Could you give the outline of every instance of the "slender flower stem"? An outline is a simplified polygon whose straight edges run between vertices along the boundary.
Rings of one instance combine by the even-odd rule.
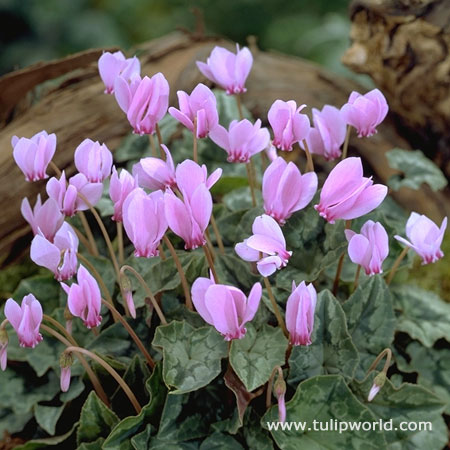
[[[146,292],[151,301],[154,308],[162,324],[167,324],[165,317],[158,304],[151,290],[141,275],[132,267],[128,265],[124,265],[120,270],[121,273],[123,273],[127,270],[133,274],[139,282]]]
[[[276,317],[279,325],[287,339],[289,336],[286,326],[282,317],[276,301],[268,278],[264,276],[264,283],[267,290],[268,294],[270,300]]]
[[[117,221],[116,223],[117,233],[118,248],[119,260],[119,264],[123,266],[124,258],[124,254],[123,233],[123,229],[122,222]]]
[[[193,156],[194,162],[198,163],[198,149],[197,130],[197,117],[194,118],[193,127]]]
[[[255,207],[256,205],[256,200],[255,191],[254,187],[252,173],[251,175],[250,163],[245,163],[245,166],[247,171],[247,175],[249,183],[251,195],[252,202],[252,206]]]
[[[165,261],[166,260],[166,256],[162,245],[160,244],[158,247],[159,255],[161,259],[161,260]]]
[[[140,338],[137,335],[132,328],[128,323],[117,310],[117,309],[108,302],[102,299],[102,304],[104,304],[121,323],[128,332],[146,359],[150,367],[153,369],[155,364],[151,356],[146,349]]]
[[[58,329],[67,339],[71,344],[72,345],[78,345],[77,343],[70,333],[67,331],[65,327],[56,320],[50,316],[46,314],[43,315],[43,320],[44,320],[50,323]]]
[[[375,370],[379,362],[386,356],[386,359],[385,364],[382,370],[386,375],[390,365],[392,356],[392,352],[390,348],[386,348],[380,353],[371,365],[368,370],[367,373],[368,375],[371,371]]]
[[[219,283],[219,281],[212,257],[212,256],[207,246],[208,245],[203,245],[203,249],[209,266],[214,278],[215,282],[215,283]]]
[[[151,153],[152,157],[157,157],[157,154],[156,147],[153,135],[149,134],[148,136],[149,136],[150,145],[151,149]]]
[[[313,172],[314,170],[314,165],[311,153],[310,152],[306,139],[304,139],[303,142],[303,144],[307,160],[306,168],[305,169],[306,172]]]
[[[98,378],[89,365],[86,360],[79,351],[73,351],[86,371],[97,394],[104,404],[109,407],[110,405],[108,398]],[[68,347],[71,347],[72,343],[68,340],[62,335],[53,329],[49,327],[44,324],[41,324],[40,329],[41,329],[54,337]],[[78,346],[75,347],[78,348]]]
[[[224,246],[223,241],[218,228],[217,223],[213,215],[214,214],[211,214],[211,218],[210,220],[214,233],[216,237],[217,245],[218,243],[219,250],[221,254],[225,254],[225,250]]]
[[[128,385],[118,373],[104,360],[94,353],[86,349],[80,347],[74,346],[69,346],[65,351],[65,353],[78,352],[82,353],[91,358],[101,365],[104,369],[108,371],[112,377],[116,380],[127,396],[132,404],[138,415],[141,411],[141,407],[134,394],[131,390]]]
[[[357,268],[356,272],[355,277],[353,288],[353,291],[355,291],[358,286],[360,272],[361,270],[361,265],[358,265]]]
[[[185,297],[186,306],[189,310],[193,310],[193,306],[190,292],[188,284],[180,261],[172,244],[166,235],[162,238],[167,246],[176,266],[181,282]]]
[[[240,94],[235,94],[235,97],[238,110],[239,115],[239,119],[242,120],[244,119],[241,100]]]
[[[85,215],[83,211],[78,211],[78,215],[80,219],[86,234],[89,244],[90,248],[90,252],[95,256],[98,257],[99,255],[98,247],[97,247],[92,231]]]
[[[283,377],[283,373],[281,367],[279,366],[275,366],[271,374],[270,378],[268,382],[266,396],[266,409],[270,409],[271,403],[273,384],[274,378],[277,372],[279,377]]]
[[[58,178],[60,178],[62,174],[62,172],[61,171],[53,161],[50,161],[49,165],[55,173]]]
[[[338,291],[339,283],[342,270],[345,256],[346,252],[344,251],[341,256],[339,260],[337,269],[333,285],[332,293],[336,296]],[[350,229],[351,227],[352,220],[346,220],[345,225],[345,229]]]
[[[163,141],[160,129],[158,124],[157,122],[155,128],[159,145],[159,150],[161,159],[165,160],[165,154],[162,148]]]
[[[210,234],[208,229],[205,230],[205,235],[209,251],[210,251],[212,258],[213,262],[215,261],[216,257]]]
[[[386,283],[388,285],[390,284],[402,261],[405,257],[410,247],[405,247],[398,257],[394,263],[390,272],[387,278]]]
[[[80,253],[77,253],[77,257],[85,264],[92,273],[92,274],[96,279],[102,290],[105,297],[110,304],[113,305],[113,301],[109,291],[102,277],[93,265],[85,256]]]
[[[94,252],[91,247],[91,245],[86,237],[81,231],[72,224],[71,225],[71,226],[75,232],[78,238],[82,243],[87,250],[91,255],[96,256],[94,253]]]
[[[348,150],[349,140],[351,133],[351,126],[349,125],[347,125],[347,127],[345,139],[343,147],[342,156],[342,160],[346,158],[347,156]]]

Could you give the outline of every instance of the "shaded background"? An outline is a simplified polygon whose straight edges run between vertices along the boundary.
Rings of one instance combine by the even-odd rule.
[[[92,47],[118,46],[127,49],[138,43],[161,36],[180,27],[194,31],[196,24],[196,16],[193,12],[194,7],[201,11],[206,32],[212,34],[220,34],[242,44],[246,44],[246,36],[253,35],[257,37],[258,45],[263,49],[273,49],[313,60],[338,73],[348,76],[352,73],[341,64],[340,57],[348,46],[350,24],[347,12],[349,0],[241,0],[198,0],[191,2],[180,0],[0,0],[0,75],[42,60],[49,60]]]

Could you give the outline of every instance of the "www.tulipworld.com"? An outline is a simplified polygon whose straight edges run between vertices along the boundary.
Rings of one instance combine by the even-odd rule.
[[[325,422],[314,420],[310,422],[266,422],[269,431],[296,431],[300,432],[311,431],[337,431],[340,433],[363,430],[364,431],[378,430],[391,431],[432,431],[432,422],[414,422],[404,421],[394,425],[392,419],[386,420],[358,422],[349,422],[334,420],[332,419]]]

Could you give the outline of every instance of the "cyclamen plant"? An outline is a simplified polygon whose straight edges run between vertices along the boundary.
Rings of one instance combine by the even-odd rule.
[[[113,156],[106,145],[87,138],[75,149],[74,160],[78,173],[69,178],[51,160],[56,150],[56,136],[43,131],[30,138],[12,138],[13,155],[27,182],[46,179],[48,170],[54,171],[46,186],[48,200],[37,199],[33,210],[27,198],[22,201],[22,214],[33,230],[30,259],[51,271],[64,293],[64,317],[52,311],[30,292],[19,305],[12,299],[7,300],[0,329],[0,368],[7,371],[8,323],[16,331],[20,346],[34,348],[43,340],[57,339],[65,346],[59,359],[61,391],[69,391],[74,376],[80,377],[81,368],[71,372],[79,360],[101,405],[98,410],[112,418],[115,427],[102,432],[102,439],[130,442],[130,427],[107,408],[111,405],[111,389],[104,386],[104,379],[112,377],[124,392],[137,415],[132,420],[136,438],[152,422],[147,442],[168,442],[162,425],[155,433],[153,425],[183,419],[170,416],[200,388],[210,403],[203,419],[219,436],[253,426],[257,417],[262,423],[304,420],[299,412],[311,401],[308,385],[316,385],[316,401],[325,412],[331,403],[338,401],[347,406],[332,413],[340,421],[375,417],[367,403],[383,395],[380,405],[387,403],[393,387],[387,379],[395,320],[389,286],[409,247],[422,257],[423,264],[434,263],[443,257],[441,246],[448,218],[439,227],[427,217],[413,212],[406,225],[406,239],[395,234],[395,238],[408,247],[401,253],[390,235],[392,227],[371,219],[388,194],[388,189],[365,175],[360,157],[347,157],[350,132],[354,128],[360,137],[370,137],[387,114],[387,102],[378,89],[363,95],[352,93],[342,109],[326,104],[321,111],[312,109],[312,127],[306,105],[298,107],[294,100],[276,99],[267,114],[273,137],[260,119],[244,119],[240,100],[254,59],[247,47],[234,53],[216,46],[207,61],[197,63],[203,75],[235,98],[227,99],[201,83],[189,94],[178,91],[179,108],[168,108],[169,86],[163,74],[141,77],[138,58],[126,59],[122,53],[104,53],[98,63],[106,94],[113,93],[136,135],[149,135],[152,151],[126,169],[113,164]],[[95,349],[95,342],[112,329],[116,332],[123,326],[143,358],[142,379],[124,372],[124,362],[135,354],[128,344],[126,356],[111,346],[107,355]],[[171,116],[187,128],[193,159],[182,157],[162,142],[160,124]],[[376,308],[386,310],[388,325],[366,329],[376,334],[376,343],[352,342],[352,335],[361,337],[360,317],[376,313]],[[96,208],[108,177],[112,214],[117,230],[114,241]],[[311,153],[318,159],[339,159],[320,188]],[[246,166],[249,188],[228,188],[235,167]],[[282,429],[270,430],[280,448],[293,448],[293,437]],[[220,118],[217,101],[236,102],[238,117]],[[284,151],[301,154],[303,149],[308,162],[304,171],[282,157]],[[83,211],[91,211],[106,244],[99,246]],[[376,378],[371,373],[385,355],[388,361]],[[197,430],[185,439],[197,441],[209,433]],[[355,275],[353,284],[342,276],[344,266]],[[145,407],[141,388],[145,381],[150,399]],[[212,171],[211,162],[222,158],[223,166]],[[99,258],[99,248],[106,248],[109,261]],[[270,439],[262,428],[257,429],[262,442]],[[256,158],[263,163],[261,177],[254,165]],[[266,404],[254,400],[266,390]],[[244,207],[233,206],[244,192]],[[222,373],[221,360],[228,357],[228,368]],[[104,264],[113,266],[105,277]],[[273,392],[278,407],[271,408]],[[83,332],[78,321],[93,333]],[[209,144],[200,148],[198,138]],[[361,266],[366,277],[359,281]],[[98,363],[92,368],[86,357]],[[379,294],[367,297],[374,288]],[[267,167],[264,154],[272,161]]]

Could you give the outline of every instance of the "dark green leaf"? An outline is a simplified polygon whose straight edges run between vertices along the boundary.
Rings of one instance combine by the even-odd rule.
[[[46,406],[37,404],[34,409],[34,415],[39,426],[50,435],[53,436],[55,432],[56,425],[63,411],[64,406]]]
[[[200,450],[220,450],[224,449],[235,450],[243,450],[243,447],[233,438],[229,435],[224,434],[219,432],[215,432],[203,441],[200,446]]]

